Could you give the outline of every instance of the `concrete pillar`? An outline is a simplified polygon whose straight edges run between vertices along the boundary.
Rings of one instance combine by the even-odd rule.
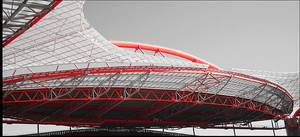
[[[193,125],[193,136],[195,136],[195,130]]]
[[[233,123],[233,131],[235,137],[236,135],[236,133],[235,128]]]
[[[40,135],[39,132],[40,134],[39,129],[39,124],[37,124],[37,132],[38,136]]]

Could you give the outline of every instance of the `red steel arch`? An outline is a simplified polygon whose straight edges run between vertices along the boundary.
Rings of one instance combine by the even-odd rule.
[[[187,53],[181,52],[183,51],[178,51],[173,49],[162,47],[154,45],[139,43],[134,42],[116,41],[111,41],[112,43],[113,44],[121,48],[128,48],[144,50],[157,52],[164,53],[175,56],[189,60],[196,63],[205,64],[209,65],[208,69],[215,70],[222,70],[221,68],[206,61],[197,57],[191,55]]]
[[[298,110],[294,113],[293,117],[296,117],[300,116],[300,108],[298,108]]]

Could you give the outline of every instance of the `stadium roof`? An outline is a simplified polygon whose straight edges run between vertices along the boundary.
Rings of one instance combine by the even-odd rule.
[[[3,19],[5,31],[10,30],[10,33],[4,33],[3,62],[4,92],[3,99],[6,106],[5,112],[7,117],[14,117],[18,116],[22,119],[32,119],[27,123],[48,123],[57,124],[61,122],[49,120],[61,120],[65,125],[73,122],[72,116],[67,123],[56,112],[78,115],[83,113],[79,111],[90,112],[80,109],[84,106],[93,107],[85,104],[90,102],[68,106],[72,101],[83,100],[100,100],[111,100],[115,99],[121,101],[102,111],[100,117],[110,112],[119,114],[122,113],[114,110],[118,105],[127,100],[143,101],[172,102],[171,104],[149,113],[149,116],[157,115],[168,120],[181,120],[180,113],[188,109],[175,110],[179,112],[171,113],[172,109],[168,107],[179,101],[183,103],[194,103],[199,105],[199,102],[223,107],[222,109],[229,107],[242,109],[239,117],[231,114],[238,110],[227,109],[232,113],[221,112],[229,119],[219,119],[213,115],[208,117],[208,123],[217,123],[237,121],[251,121],[267,119],[292,112],[293,100],[288,90],[299,92],[299,75],[294,74],[292,79],[295,84],[290,86],[286,84],[287,78],[275,80],[262,77],[256,77],[224,70],[206,61],[183,52],[152,45],[139,43],[117,42],[108,41],[96,30],[92,27],[84,17],[82,1],[53,1],[49,3],[41,1],[36,2],[24,0],[24,3],[5,2],[7,11],[9,6],[13,7],[10,15]],[[32,108],[25,112],[21,109],[12,107],[14,103],[37,103],[45,101],[54,106],[53,113],[44,110],[51,110],[49,106],[41,104],[34,109]],[[147,119],[141,122],[133,119],[137,117],[127,116],[132,120],[127,122],[131,124],[135,122],[153,123]],[[158,56],[151,54],[144,54],[143,50],[163,54],[163,56]],[[66,103],[67,110],[55,101]],[[243,112],[253,112],[258,112],[244,117]],[[18,19],[23,19],[23,24],[15,25]],[[129,49],[142,50],[142,54]],[[138,102],[141,108],[148,105]],[[118,123],[116,119],[106,121]],[[91,125],[100,124],[93,120]],[[29,14],[27,10],[31,10],[35,14]],[[165,121],[163,124],[175,123],[173,122]],[[32,8],[43,8],[37,11]],[[187,119],[192,117],[185,117],[181,119]],[[16,27],[15,31],[11,27]],[[112,92],[109,96],[107,92]],[[153,94],[152,90],[157,91]]]

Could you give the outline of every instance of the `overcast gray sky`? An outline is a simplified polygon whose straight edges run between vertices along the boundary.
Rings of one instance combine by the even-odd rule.
[[[299,71],[299,1],[265,1],[261,2],[257,1],[165,1],[161,2],[155,1],[126,1],[122,2],[118,1],[89,1],[85,4],[84,13],[89,22],[109,40],[118,40],[139,42],[159,45],[184,51],[204,59],[225,69],[238,68],[242,68],[262,70],[279,72],[280,71]]]
[[[281,72],[299,71],[299,1],[265,1],[261,2],[255,1],[165,1],[161,2],[155,1],[145,1],[141,2],[133,1],[116,2],[110,1],[87,1],[84,7],[85,15],[90,24],[109,40],[117,40],[139,42],[153,44],[184,51],[204,59],[221,67],[228,70],[232,68],[240,68]],[[11,125],[3,124],[4,135],[14,135],[31,133],[36,132],[36,125]],[[233,135],[232,130],[201,130],[197,129],[196,133],[200,135]],[[238,130],[236,135],[272,135],[272,131],[260,131]],[[41,132],[68,129],[68,127],[56,126],[41,126]],[[183,133],[193,133],[190,128],[179,131]],[[286,135],[285,130],[280,130],[275,133],[282,135]]]

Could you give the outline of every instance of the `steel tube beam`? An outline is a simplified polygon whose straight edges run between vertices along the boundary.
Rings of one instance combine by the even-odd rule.
[[[112,41],[113,44],[119,47],[124,48],[128,48],[144,50],[152,51],[157,52],[164,53],[172,55],[186,59],[196,63],[205,64],[209,65],[209,69],[217,70],[221,70],[221,68],[217,67],[217,66],[207,62],[207,61],[204,60],[191,55],[190,54],[179,51],[172,49],[161,47],[153,45],[140,43],[129,42],[119,41]]]

